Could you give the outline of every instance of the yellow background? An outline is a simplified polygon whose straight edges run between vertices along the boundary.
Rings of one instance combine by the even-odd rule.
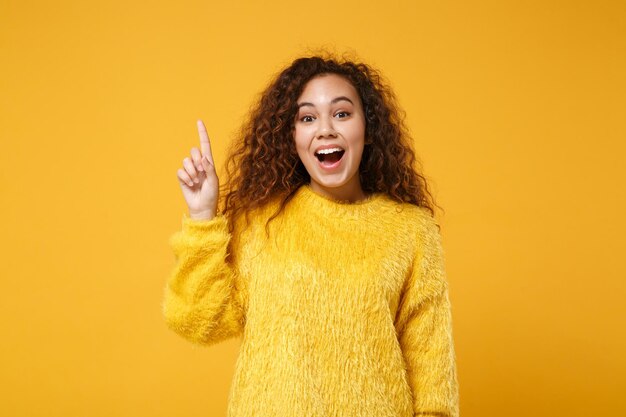
[[[626,2],[620,1],[295,1],[254,2],[160,1],[0,1],[0,158],[2,262],[0,298],[0,416],[224,416],[239,339],[206,348],[193,346],[166,328],[161,315],[162,288],[175,261],[166,239],[179,228],[186,208],[175,173],[198,140],[195,120],[205,120],[219,170],[224,165],[226,146],[255,97],[280,68],[312,47],[352,52],[381,70],[396,91],[439,203],[451,294],[463,416],[623,416],[626,387],[625,259]]]

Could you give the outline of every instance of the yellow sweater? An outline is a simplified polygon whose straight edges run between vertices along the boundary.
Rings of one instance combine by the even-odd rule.
[[[236,335],[243,337],[228,400],[228,417],[357,417],[459,416],[459,398],[450,304],[440,234],[435,220],[425,209],[409,204],[398,204],[382,192],[358,203],[341,202],[319,195],[306,184],[300,188],[281,214],[270,223],[270,240],[265,237],[265,221],[278,207],[273,203],[252,212],[250,225],[241,235],[241,218],[236,222],[234,234],[228,233],[227,218],[221,214],[210,220],[194,220],[184,215],[181,230],[172,235],[170,242],[176,257],[176,265],[165,287],[163,313],[168,327],[193,343],[211,345]]]

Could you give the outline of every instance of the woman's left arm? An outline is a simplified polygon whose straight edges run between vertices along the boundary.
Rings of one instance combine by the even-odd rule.
[[[441,238],[438,226],[432,217],[426,215],[418,237],[418,252],[413,263],[413,268],[405,284],[394,323],[407,368],[408,381],[413,393],[413,406],[415,416],[459,417],[459,390],[456,367],[456,360],[452,329],[452,318]]]

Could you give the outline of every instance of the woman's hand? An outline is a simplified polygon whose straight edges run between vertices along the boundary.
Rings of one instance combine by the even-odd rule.
[[[219,181],[217,176],[211,151],[209,138],[205,127],[202,121],[198,119],[197,124],[200,140],[200,151],[195,147],[190,150],[191,158],[187,157],[183,160],[183,168],[178,168],[177,175],[186,202],[188,206],[190,217],[194,219],[211,219],[216,216],[219,191]]]

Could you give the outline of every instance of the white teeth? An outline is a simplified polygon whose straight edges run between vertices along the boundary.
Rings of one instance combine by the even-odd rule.
[[[337,147],[335,148],[330,148],[317,151],[316,154],[330,154],[330,153],[343,151],[343,149]]]

